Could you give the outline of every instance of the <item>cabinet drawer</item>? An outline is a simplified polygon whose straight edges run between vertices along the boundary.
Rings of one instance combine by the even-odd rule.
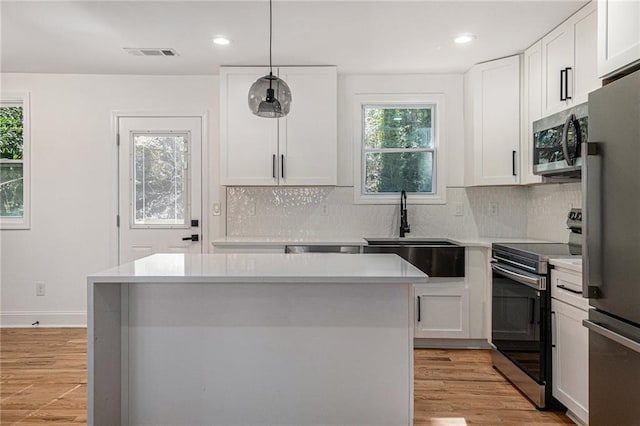
[[[581,291],[582,287],[582,275],[573,271],[562,269],[552,269],[551,274],[551,296],[554,298],[562,301],[585,311],[588,310],[589,306],[588,299],[582,297]]]

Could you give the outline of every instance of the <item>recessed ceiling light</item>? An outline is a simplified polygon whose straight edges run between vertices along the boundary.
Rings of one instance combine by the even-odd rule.
[[[217,45],[229,45],[231,40],[225,37],[219,36],[213,39],[213,43]]]
[[[454,41],[455,43],[462,44],[468,43],[474,40],[475,38],[475,36],[471,34],[462,34],[458,36],[454,39]]]

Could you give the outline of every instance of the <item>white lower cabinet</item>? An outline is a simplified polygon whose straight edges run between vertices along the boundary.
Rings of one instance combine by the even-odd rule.
[[[414,337],[419,338],[469,338],[469,296],[467,286],[463,278],[431,278],[429,284],[414,285],[415,313]]]
[[[586,300],[566,289],[567,282],[579,285],[580,275],[559,270],[553,270],[551,275],[552,289],[551,309],[552,313],[552,364],[553,396],[566,406],[570,416],[584,424],[588,424],[589,380],[589,366],[588,329],[581,323],[589,316],[584,304]],[[575,301],[575,304],[565,303]]]

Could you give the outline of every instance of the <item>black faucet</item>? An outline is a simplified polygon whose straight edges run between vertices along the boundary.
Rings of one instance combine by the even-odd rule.
[[[400,200],[400,226],[399,237],[405,237],[405,233],[410,233],[410,226],[408,222],[407,212],[406,205],[406,198],[407,200],[406,192],[402,189]]]

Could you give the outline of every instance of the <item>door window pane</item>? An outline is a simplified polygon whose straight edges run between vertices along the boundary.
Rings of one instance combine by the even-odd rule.
[[[187,220],[187,184],[186,180],[187,156],[187,135],[134,134],[133,140],[134,194],[134,225],[185,225]]]

